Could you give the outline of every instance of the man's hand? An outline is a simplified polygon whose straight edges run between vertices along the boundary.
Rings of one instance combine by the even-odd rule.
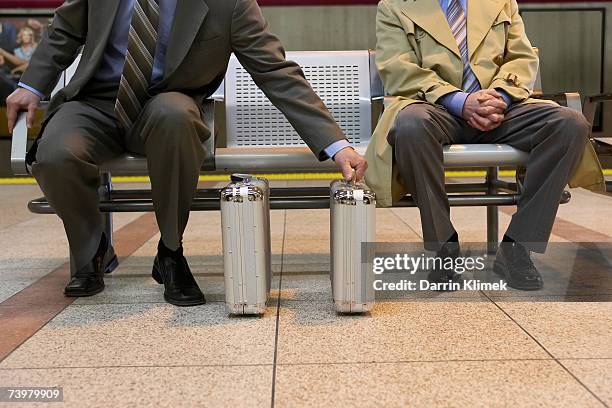
[[[7,109],[7,114],[9,133],[12,134],[17,118],[19,112],[27,111],[27,124],[28,128],[32,128],[34,121],[35,113],[41,100],[39,96],[30,91],[23,88],[18,88],[10,95],[8,97],[6,101]]]
[[[507,105],[502,96],[496,90],[490,89],[485,89],[480,91],[470,94],[466,100],[463,110],[463,117],[468,123],[471,126],[482,131],[489,131],[498,127],[502,122],[505,116],[505,112]]]
[[[335,164],[341,169],[345,180],[350,181],[359,181],[363,179],[366,170],[368,166],[366,160],[356,152],[353,148],[348,147],[338,151],[334,157]]]

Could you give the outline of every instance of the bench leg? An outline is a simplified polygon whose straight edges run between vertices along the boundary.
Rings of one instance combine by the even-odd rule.
[[[69,247],[70,265],[70,270],[71,278],[75,276],[77,268],[75,262],[74,257]]]
[[[116,256],[114,251],[113,224],[113,212],[102,212],[104,226],[103,227],[104,232],[108,240],[109,246],[109,250],[105,256],[104,260],[105,270],[106,273],[111,273],[118,265]],[[101,181],[99,191],[100,200],[111,200],[112,184],[112,178],[110,173],[103,173],[101,176]]]
[[[487,249],[489,254],[494,254],[497,252],[499,239],[499,217],[498,206],[487,206]],[[494,182],[498,180],[499,169],[496,167],[489,167],[487,171],[486,181],[488,185],[488,194],[498,194],[497,188],[494,186]]]
[[[100,200],[110,200],[110,196],[112,191],[112,181],[110,173],[103,173],[101,176],[101,181],[99,190],[99,194]],[[113,245],[113,228],[112,213],[110,212],[103,213],[104,231],[109,242],[109,245]]]

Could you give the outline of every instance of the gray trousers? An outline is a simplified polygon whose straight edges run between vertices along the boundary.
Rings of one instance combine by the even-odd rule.
[[[119,128],[113,115],[113,98],[103,99],[92,98],[64,103],[48,122],[40,139],[32,172],[49,202],[63,222],[76,267],[80,268],[91,261],[98,247],[103,229],[103,219],[99,209],[98,191],[100,176],[98,166],[105,161],[127,151],[146,156],[151,183],[153,202],[157,221],[164,244],[173,251],[179,247],[188,221],[190,208],[195,192],[204,155],[202,141],[211,136],[202,119],[200,108],[191,97],[174,92],[160,94],[149,100],[132,129],[126,133]]]
[[[551,233],[562,193],[575,166],[581,157],[590,132],[590,127],[584,116],[568,108],[541,103],[512,106],[507,112],[503,122],[495,131],[481,132],[468,125],[463,119],[455,117],[442,107],[425,104],[414,104],[402,110],[388,136],[388,141],[394,148],[394,160],[406,187],[413,197],[420,211],[423,235],[427,250],[436,250],[456,232],[450,220],[450,208],[445,189],[445,180],[443,162],[443,146],[456,143],[501,143],[510,145],[517,149],[530,153],[524,183],[523,192],[506,234],[514,240],[523,244],[531,251],[544,252]]]

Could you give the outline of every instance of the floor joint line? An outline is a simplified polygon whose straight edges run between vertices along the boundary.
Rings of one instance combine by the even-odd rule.
[[[277,370],[278,346],[280,319],[281,295],[284,264],[285,247],[287,226],[287,209],[284,213],[283,233],[281,249],[281,266],[279,278],[278,292],[276,310],[276,323],[274,345],[273,370],[272,375],[271,404],[271,408],[275,407],[276,378]]]
[[[588,392],[599,402],[605,407],[610,408],[607,404],[578,378],[556,357],[538,340],[508,313],[499,305],[493,300],[491,300],[487,294],[483,293],[485,297],[489,298],[498,309],[503,313],[513,322],[526,334],[541,348],[549,355],[554,362],[555,362],[568,374],[579,384]]]

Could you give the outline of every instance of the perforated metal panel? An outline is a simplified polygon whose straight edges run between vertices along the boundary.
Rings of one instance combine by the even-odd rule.
[[[351,143],[357,146],[367,144],[372,134],[371,120],[370,60],[368,51],[342,52],[287,52],[287,58],[296,62],[301,66],[308,81],[327,106]],[[225,81],[225,92],[227,127],[227,142],[229,147],[290,146],[301,146],[306,145],[281,112],[275,108],[261,90],[257,87],[248,73],[240,64],[236,57],[232,55]]]

